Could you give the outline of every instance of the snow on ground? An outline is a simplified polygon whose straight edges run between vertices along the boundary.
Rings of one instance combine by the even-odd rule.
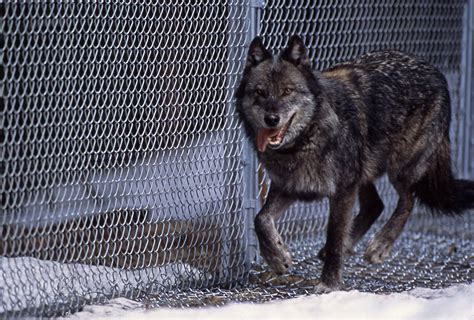
[[[0,312],[21,310],[25,308],[40,307],[44,305],[62,303],[67,304],[75,297],[80,297],[84,299],[94,299],[98,294],[105,295],[115,292],[121,292],[128,288],[143,285],[146,280],[154,279],[154,285],[159,286],[161,280],[168,286],[178,285],[182,278],[188,279],[199,278],[203,276],[202,272],[185,264],[173,264],[140,270],[123,270],[102,266],[93,266],[76,263],[64,264],[57,262],[41,260],[29,257],[6,258],[0,256]]]
[[[166,319],[170,318],[191,319],[284,319],[291,318],[324,319],[465,319],[474,320],[474,284],[463,284],[444,289],[436,290],[419,288],[408,292],[387,295],[359,292],[354,290],[346,292],[341,291],[323,295],[306,296],[293,299],[276,301],[262,304],[234,303],[219,307],[210,307],[198,309],[147,309],[142,303],[122,298],[113,299],[105,305],[85,306],[82,312],[71,315],[67,319]],[[0,312],[57,303],[67,303],[72,297],[93,298],[93,292],[105,293],[115,291],[121,291],[127,286],[137,287],[147,279],[165,279],[169,282],[179,284],[181,274],[185,278],[202,276],[199,271],[185,265],[169,265],[151,270],[126,271],[100,266],[90,266],[78,264],[63,264],[31,258],[2,258],[0,260]]]
[[[341,291],[322,295],[307,296],[286,300],[275,301],[262,304],[240,303],[231,304],[221,307],[211,307],[196,309],[170,309],[166,308],[146,310],[141,303],[122,298],[112,300],[105,306],[86,306],[83,311],[70,316],[66,319],[194,319],[326,319],[447,319],[474,319],[474,284],[455,285],[445,289],[436,290],[420,288],[406,292],[387,295],[351,291],[345,292]]]

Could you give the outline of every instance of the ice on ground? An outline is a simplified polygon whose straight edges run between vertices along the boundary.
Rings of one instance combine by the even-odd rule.
[[[63,303],[67,305],[73,299],[79,298],[85,300],[93,299],[99,296],[117,295],[133,288],[141,288],[151,285],[155,288],[162,286],[168,288],[180,285],[183,279],[198,279],[204,276],[202,271],[191,267],[185,264],[169,264],[164,266],[137,270],[124,270],[102,266],[94,266],[76,263],[67,264],[51,261],[45,261],[29,257],[6,258],[0,256],[0,313],[7,311],[17,311],[27,308],[32,308]]]
[[[474,284],[462,284],[443,289],[436,290],[420,288],[401,293],[394,293],[387,295],[359,292],[354,290],[346,292],[342,291],[321,295],[306,296],[293,299],[276,301],[261,304],[241,303],[230,304],[222,307],[209,307],[197,309],[170,309],[166,308],[146,310],[141,303],[122,298],[112,300],[104,306],[86,306],[83,311],[70,316],[66,319],[168,319],[172,318],[187,319],[300,319],[405,319],[474,319]]]

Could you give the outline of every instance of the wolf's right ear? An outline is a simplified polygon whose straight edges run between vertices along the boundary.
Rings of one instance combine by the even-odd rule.
[[[265,48],[262,41],[260,37],[256,36],[252,41],[249,47],[248,56],[247,54],[246,68],[254,67],[263,61],[272,57],[271,53]]]

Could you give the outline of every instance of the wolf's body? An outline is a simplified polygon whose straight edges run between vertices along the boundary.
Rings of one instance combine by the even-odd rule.
[[[316,200],[329,196],[330,210],[326,245],[318,255],[325,260],[321,279],[325,285],[334,288],[340,286],[343,257],[367,231],[384,209],[373,182],[386,172],[399,196],[397,207],[390,219],[369,244],[365,254],[367,260],[374,263],[381,262],[388,257],[393,243],[401,232],[412,210],[415,196],[423,204],[436,211],[448,213],[458,213],[474,207],[474,182],[454,179],[451,169],[449,132],[450,118],[450,98],[445,78],[437,69],[427,63],[400,52],[390,51],[370,53],[352,61],[342,63],[318,74],[311,70],[304,45],[299,37],[293,37],[288,46],[279,57],[272,57],[257,37],[251,44],[247,63],[241,83],[236,93],[237,111],[244,124],[247,135],[254,142],[258,156],[271,178],[271,185],[267,201],[255,221],[261,252],[269,265],[279,272],[284,272],[291,265],[291,257],[274,226],[274,221],[296,200]],[[360,213],[352,220],[351,211],[357,195],[360,202]]]

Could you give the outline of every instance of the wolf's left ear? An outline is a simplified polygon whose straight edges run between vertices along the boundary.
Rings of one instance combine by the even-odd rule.
[[[297,66],[305,66],[310,65],[309,59],[307,54],[307,50],[302,39],[298,36],[294,34],[289,40],[287,48],[281,53],[281,58],[290,62]]]
[[[246,63],[246,68],[253,67],[257,65],[261,62],[272,57],[271,53],[265,48],[262,41],[260,37],[255,37],[250,44]]]

